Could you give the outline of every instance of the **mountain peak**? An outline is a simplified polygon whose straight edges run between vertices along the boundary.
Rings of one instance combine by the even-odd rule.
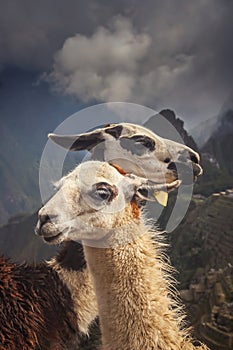
[[[175,112],[173,110],[169,109],[164,109],[159,112],[159,114],[152,116],[144,125],[156,133],[160,136],[166,138],[171,139],[175,141],[180,142],[180,138],[177,137],[177,134],[173,128],[168,128],[167,125],[161,125],[161,123],[157,123],[158,117],[157,119],[158,115],[159,115],[165,118],[176,130],[181,137],[184,143],[188,146],[195,150],[199,150],[193,138],[188,133],[184,127],[184,121],[176,116]],[[159,124],[159,129],[158,131],[157,124]]]
[[[181,119],[177,118],[175,112],[173,110],[169,109],[165,109],[161,110],[159,114],[160,114],[166,118],[167,120],[173,124],[173,123],[177,125],[177,127],[179,123],[180,127],[180,128],[184,128],[184,123]]]

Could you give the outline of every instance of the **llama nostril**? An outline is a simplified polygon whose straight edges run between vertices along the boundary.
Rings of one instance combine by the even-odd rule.
[[[168,166],[167,169],[174,171],[177,171],[177,167],[175,162],[171,162]]]
[[[199,160],[195,154],[192,154],[190,151],[190,158],[193,163],[198,164],[199,164]]]
[[[39,219],[41,226],[48,221],[50,221],[50,218],[48,214],[42,214],[44,215],[39,215]]]
[[[49,215],[45,214],[40,214],[40,212],[38,216],[38,220],[37,224],[35,228],[35,234],[37,235],[41,235],[41,229],[44,224],[49,221],[50,221],[50,219]]]

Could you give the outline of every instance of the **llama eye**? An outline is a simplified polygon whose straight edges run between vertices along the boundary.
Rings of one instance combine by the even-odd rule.
[[[98,183],[100,184],[96,184],[95,187],[92,192],[92,197],[98,200],[108,201],[109,202],[114,198],[115,194],[115,193],[112,188],[111,185],[103,183]]]
[[[111,195],[112,195],[111,191],[107,190],[109,189],[103,188],[102,189],[98,189],[96,193],[98,197],[99,197],[104,200],[106,200],[110,199]]]

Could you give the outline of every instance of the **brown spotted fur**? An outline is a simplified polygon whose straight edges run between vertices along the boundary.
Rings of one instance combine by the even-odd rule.
[[[72,293],[62,279],[56,269],[64,270],[66,274],[77,272],[77,276],[81,276],[85,271],[86,264],[83,255],[82,247],[78,243],[72,242],[67,242],[65,246],[52,263],[43,262],[36,265],[16,264],[3,257],[0,258],[0,350],[46,350],[77,349],[82,334],[77,323],[77,316],[75,312],[75,305],[76,301],[72,299]],[[93,319],[96,314],[95,307],[91,304],[90,306],[93,310]],[[94,300],[94,295],[90,297]],[[82,313],[81,306],[80,313]]]

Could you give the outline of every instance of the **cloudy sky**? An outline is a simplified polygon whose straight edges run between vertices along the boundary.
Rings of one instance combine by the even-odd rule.
[[[229,0],[169,0],[115,0],[111,1],[52,0],[48,1],[14,0],[6,1],[0,0],[0,80],[6,69],[17,69],[23,72],[35,72],[40,80],[49,85],[51,91],[62,96],[73,96],[81,103],[93,103],[93,101],[127,101],[142,104],[157,110],[167,107],[174,109],[185,121],[187,126],[192,127],[202,120],[215,116],[227,100],[231,99],[233,82],[233,1]],[[15,89],[11,97],[11,103],[14,99]],[[23,74],[18,79],[23,79]]]

